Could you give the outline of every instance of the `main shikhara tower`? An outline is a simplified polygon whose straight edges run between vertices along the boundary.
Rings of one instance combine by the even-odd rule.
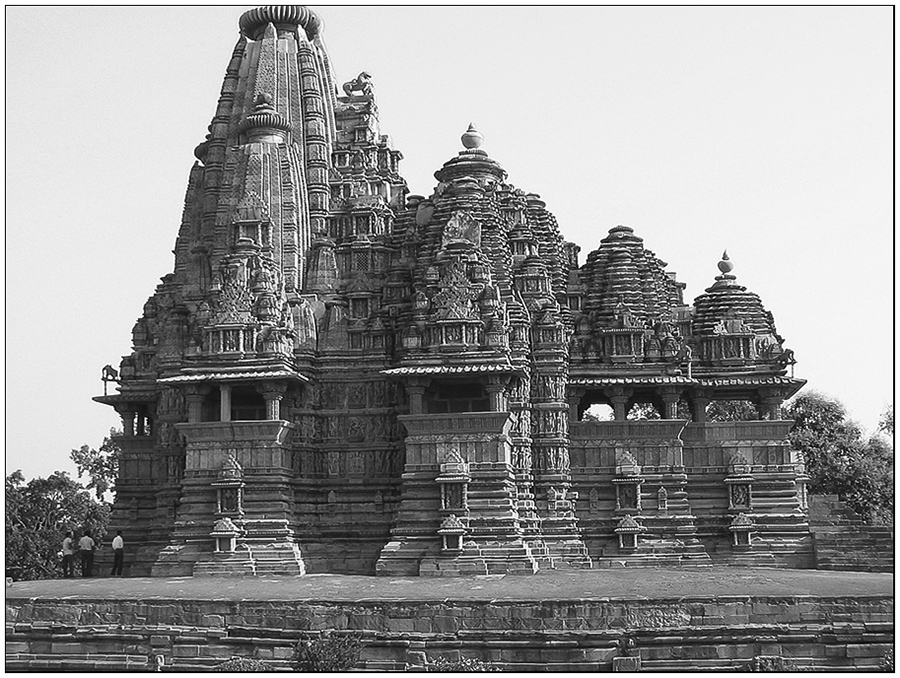
[[[308,8],[278,5],[245,12],[208,135],[195,151],[172,272],[163,278],[133,330],[133,351],[120,362],[118,391],[95,399],[116,408],[124,427],[112,527],[125,530],[134,556],[131,572],[158,575],[333,572],[437,575],[534,572],[546,568],[718,562],[804,566],[812,560],[802,465],[786,440],[791,422],[780,420],[780,404],[804,383],[785,374],[793,359],[759,298],[737,282],[726,254],[710,287],[689,306],[673,273],[628,226],[613,227],[581,266],[578,246],[563,240],[555,219],[538,195],[515,188],[472,125],[462,136],[463,149],[435,173],[437,184],[431,197],[411,196],[397,168],[402,155],[381,132],[371,76],[364,72],[338,89],[321,36],[322,21]],[[707,422],[707,406],[715,400],[752,401],[760,421]],[[594,404],[610,404],[615,418],[603,422],[584,414]],[[659,419],[629,420],[634,405],[652,406]]]

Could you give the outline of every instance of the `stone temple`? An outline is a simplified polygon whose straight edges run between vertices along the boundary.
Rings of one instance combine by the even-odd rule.
[[[791,423],[780,418],[780,405],[805,383],[786,374],[794,360],[759,297],[738,283],[726,254],[709,288],[689,305],[683,299],[684,287],[629,226],[616,226],[581,263],[578,246],[563,239],[555,219],[538,195],[513,187],[504,168],[481,148],[483,136],[471,126],[462,136],[462,150],[438,169],[431,197],[411,195],[397,168],[402,155],[381,132],[371,79],[367,72],[340,87],[328,62],[319,16],[304,7],[275,6],[245,12],[207,137],[195,150],[172,272],[164,276],[133,329],[133,351],[121,361],[116,392],[94,399],[114,407],[122,417],[121,460],[112,527],[126,531],[133,574],[190,575],[326,572],[401,575],[532,573],[542,569],[664,564],[813,565],[803,466],[786,439]],[[715,400],[745,400],[756,405],[760,421],[707,422],[707,407]],[[589,406],[610,405],[613,420],[584,417]],[[633,406],[652,407],[659,419],[628,419]]]

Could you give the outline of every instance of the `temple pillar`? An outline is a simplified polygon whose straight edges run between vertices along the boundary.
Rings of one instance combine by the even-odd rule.
[[[760,401],[760,411],[761,419],[770,420],[777,420],[781,418],[781,414],[782,398],[771,397],[769,398],[762,398]]]
[[[623,421],[627,420],[627,411],[626,407],[628,398],[623,396],[615,396],[609,399],[611,400],[614,412],[614,420],[619,421]]]
[[[126,405],[116,405],[115,408],[122,420],[123,424],[123,431],[125,436],[132,437],[135,435],[135,426],[136,412]]]
[[[272,421],[281,420],[280,403],[287,388],[284,384],[273,382],[265,382],[260,389],[265,400],[266,404],[266,419]]]
[[[188,421],[191,423],[198,423],[202,421],[202,411],[203,403],[210,389],[208,386],[192,385],[187,387],[185,394],[185,400],[187,407]]]
[[[569,409],[569,419],[570,423],[579,421],[580,417],[580,406],[584,395],[583,391],[580,390],[575,393],[570,393],[567,397],[567,401]]]
[[[617,421],[626,421],[628,412],[627,404],[634,391],[630,388],[618,386],[604,388],[604,393],[612,405],[614,412],[614,419]]]
[[[507,405],[506,388],[509,381],[509,377],[492,376],[488,380],[485,389],[489,397],[489,403],[490,411],[497,412],[508,411]]]
[[[707,422],[707,409],[711,400],[706,397],[693,397],[690,402],[691,414],[693,422],[698,423],[703,423]]]
[[[230,384],[220,384],[220,422],[227,422],[231,421],[231,392],[232,388]]]
[[[784,399],[783,394],[780,389],[772,389],[766,388],[760,390],[758,405],[759,405],[760,419],[767,420],[777,420],[781,418],[781,407]]]
[[[664,386],[659,389],[660,394],[663,404],[663,410],[661,413],[661,418],[666,419],[677,419],[677,406],[682,390],[676,387],[668,387]]]
[[[406,385],[406,389],[409,401],[410,414],[424,414],[424,394],[427,387],[427,380],[421,379],[410,379]]]

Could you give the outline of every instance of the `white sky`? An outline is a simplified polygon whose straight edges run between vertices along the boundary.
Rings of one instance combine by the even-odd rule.
[[[629,224],[686,284],[690,301],[712,283],[721,253],[727,247],[739,282],[760,295],[797,359],[796,376],[810,380],[808,387],[838,396],[861,424],[870,430],[893,395],[893,22],[892,7],[317,7],[336,77],[343,83],[365,69],[373,75],[382,128],[406,156],[400,168],[414,193],[431,194],[434,172],[460,149],[459,137],[471,120],[487,138],[483,148],[506,168],[513,185],[542,195],[566,237],[582,246],[581,262],[615,224]],[[101,393],[100,369],[130,352],[130,330],[160,277],[170,272],[193,148],[205,137],[245,7],[19,7],[6,7],[6,468],[32,476],[73,469],[67,453],[85,442],[97,446],[119,417],[90,398]]]

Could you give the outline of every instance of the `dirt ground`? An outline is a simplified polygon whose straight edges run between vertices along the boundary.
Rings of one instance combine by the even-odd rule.
[[[700,569],[646,568],[543,572],[530,576],[491,575],[453,578],[402,578],[323,574],[278,577],[156,578],[121,578],[101,577],[15,582],[6,588],[6,598],[121,599],[252,600],[345,601],[526,600],[642,599],[708,598],[726,596],[893,596],[893,573],[839,572],[769,568],[712,567]]]

